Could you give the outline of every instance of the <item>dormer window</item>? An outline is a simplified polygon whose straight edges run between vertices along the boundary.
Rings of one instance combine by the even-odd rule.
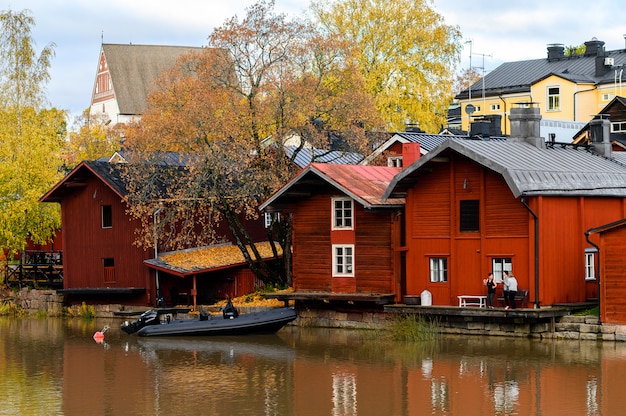
[[[339,229],[353,229],[353,200],[349,198],[338,197],[336,198],[332,198],[332,229],[336,230]]]
[[[390,156],[392,157],[388,157],[387,161],[388,163],[388,167],[393,167],[400,168],[403,166],[402,161],[402,156]]]

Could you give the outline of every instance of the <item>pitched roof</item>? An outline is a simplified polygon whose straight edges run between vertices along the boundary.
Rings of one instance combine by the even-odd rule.
[[[586,55],[578,55],[556,59],[535,59],[503,63],[484,76],[484,85],[485,95],[492,95],[507,94],[519,92],[529,92],[531,85],[551,75],[555,75],[576,83],[583,83],[598,84],[614,82],[614,70],[609,70],[602,76],[596,76],[596,55],[588,54]],[[605,51],[605,57],[614,59],[613,68],[626,64],[626,50]],[[483,92],[483,83],[482,78],[471,86],[472,96],[478,97]],[[467,98],[470,90],[463,90],[456,98]]]
[[[364,158],[360,153],[331,150],[316,149],[308,147],[304,147],[299,150],[295,156],[294,163],[300,168],[304,168],[310,163],[314,162],[338,164],[357,164]],[[285,152],[290,159],[294,154],[298,146],[285,146]]]
[[[399,172],[398,168],[374,166],[348,165],[312,163],[303,170],[259,207],[261,211],[285,199],[292,201],[299,196],[313,194],[318,187],[328,184],[350,197],[366,208],[385,208],[400,207],[404,205],[404,198],[390,198],[383,201],[381,196],[394,176]]]
[[[109,186],[121,199],[127,195],[127,191],[125,183],[121,176],[119,166],[103,161],[83,161],[78,165],[51,189],[40,198],[40,202],[60,202],[77,188],[85,186],[87,177],[93,175]]]
[[[239,247],[230,243],[201,247],[197,247],[165,253],[159,253],[158,258],[144,260],[144,263],[150,267],[168,272],[175,275],[183,277],[189,275],[203,273],[245,265],[246,261]],[[256,248],[263,259],[272,259],[274,256],[270,243],[267,241],[255,243]],[[277,244],[275,245],[279,256],[282,255],[281,247]]]
[[[165,71],[173,68],[176,61],[179,57],[192,51],[199,52],[204,48],[199,47],[150,45],[116,44],[103,44],[102,49],[105,55],[118,105],[120,114],[139,115],[145,110],[147,97],[154,86],[155,79]]]
[[[432,163],[436,163],[451,152],[456,152],[502,175],[515,197],[526,195],[598,196],[626,197],[626,166],[615,159],[611,160],[595,154],[583,147],[570,146],[558,144],[547,148],[538,148],[529,143],[494,140],[482,141],[474,141],[450,138],[440,146],[419,159],[399,173],[392,181],[383,195],[383,200],[404,191],[415,183],[417,177],[427,173],[428,169],[421,168]]]

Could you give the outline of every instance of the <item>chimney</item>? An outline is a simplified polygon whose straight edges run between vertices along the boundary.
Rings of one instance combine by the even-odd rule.
[[[612,68],[612,64],[610,59],[606,59],[607,55],[604,46],[605,42],[598,40],[594,37],[592,40],[585,42],[586,49],[585,56],[595,56],[595,77],[601,77],[607,74]]]
[[[411,142],[407,143],[402,143],[402,165],[404,169],[409,166],[413,163],[420,158],[421,154],[420,149],[420,144],[417,142]]]
[[[599,114],[594,117],[594,119],[590,121],[591,146],[593,151],[599,155],[609,158],[612,158],[612,151],[610,139],[610,122],[608,119],[608,115],[604,114]]]
[[[549,62],[555,61],[559,59],[564,58],[564,51],[565,49],[563,44],[551,44],[547,45],[547,50],[548,56],[547,58]]]
[[[585,44],[586,49],[585,52],[585,56],[604,56],[604,46],[605,42],[601,41],[594,37],[590,41],[586,41]]]
[[[509,116],[511,135],[507,140],[511,142],[527,142],[539,148],[545,148],[545,141],[540,135],[540,125],[541,117],[540,110],[536,103],[527,102],[515,103],[515,107],[511,108]]]

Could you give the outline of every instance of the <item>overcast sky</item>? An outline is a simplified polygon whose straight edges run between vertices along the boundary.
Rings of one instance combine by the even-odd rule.
[[[89,0],[0,0],[0,11],[29,9],[36,23],[33,33],[38,51],[50,42],[55,42],[56,56],[52,62],[48,96],[51,104],[77,115],[89,106],[101,43],[122,43],[203,46],[212,30],[234,15],[244,17],[246,8],[256,0],[108,0],[104,2]],[[435,0],[432,5],[444,17],[446,24],[459,26],[463,35],[463,42],[472,41],[472,65],[482,72],[482,66],[487,73],[503,62],[546,57],[546,44],[579,45],[594,37],[605,42],[606,50],[625,49],[626,23],[622,23],[626,14],[626,2],[611,0],[580,1],[562,0],[530,0],[522,1],[482,0]],[[276,0],[276,11],[300,17],[308,7],[310,0]],[[469,68],[470,43],[465,43],[460,68]]]

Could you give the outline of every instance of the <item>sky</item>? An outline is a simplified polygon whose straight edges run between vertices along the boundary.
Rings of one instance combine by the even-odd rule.
[[[38,52],[52,41],[55,45],[56,56],[52,61],[50,70],[51,80],[47,86],[48,98],[52,106],[70,111],[73,118],[89,107],[101,43],[119,43],[205,46],[212,30],[233,16],[244,18],[246,9],[257,0],[108,0],[104,2],[89,0],[0,0],[0,11],[12,10],[16,12],[28,9],[35,22],[32,32]],[[431,6],[443,17],[445,24],[460,27],[464,49],[457,70],[469,68],[471,50],[471,65],[480,73],[487,73],[504,62],[547,57],[547,44],[580,45],[594,37],[605,42],[605,50],[626,49],[626,23],[620,23],[626,15],[626,2],[611,0],[577,1],[565,0],[527,0],[523,2],[495,0],[433,0]],[[275,10],[295,18],[302,17],[310,4],[310,0],[275,0]]]

